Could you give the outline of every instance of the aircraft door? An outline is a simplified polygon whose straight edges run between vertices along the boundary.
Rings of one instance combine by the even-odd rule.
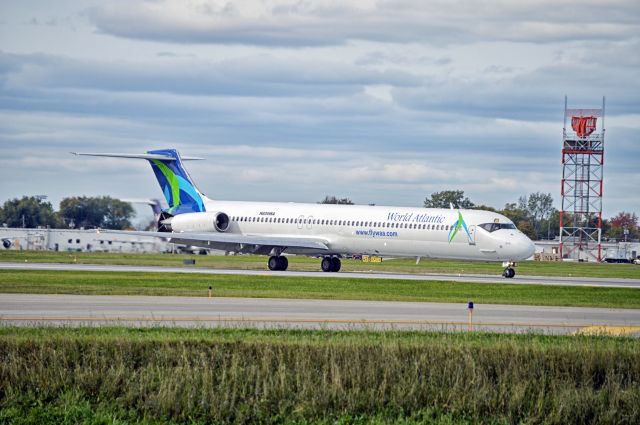
[[[300,215],[298,219],[298,221],[297,225],[298,229],[303,229],[304,225],[304,216],[302,215]]]
[[[470,237],[469,242],[470,245],[475,245],[476,243],[476,225],[470,225],[468,228]]]

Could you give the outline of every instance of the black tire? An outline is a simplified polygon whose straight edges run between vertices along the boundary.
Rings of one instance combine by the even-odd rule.
[[[280,257],[273,256],[271,256],[268,261],[268,266],[269,270],[274,271],[276,271],[280,269],[278,267],[280,263],[279,258]]]
[[[341,262],[339,258],[337,257],[332,257],[331,260],[331,272],[338,272],[341,268]]]
[[[516,273],[514,269],[509,269],[509,276],[507,277],[512,278],[514,277]]]
[[[286,271],[288,267],[288,261],[287,257],[282,256],[278,256],[280,257],[277,257],[279,261],[278,270],[282,271]]]
[[[332,261],[330,257],[324,257],[322,260],[321,264],[321,268],[323,272],[331,272],[332,270]]]

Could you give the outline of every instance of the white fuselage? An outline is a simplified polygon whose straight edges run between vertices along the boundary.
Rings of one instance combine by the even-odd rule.
[[[231,219],[226,233],[259,236],[280,236],[322,239],[332,254],[366,254],[370,255],[496,261],[519,261],[532,257],[535,245],[524,234],[517,230],[511,221],[502,215],[490,211],[472,210],[438,209],[319,204],[216,201],[205,199],[206,212],[224,212]],[[284,253],[328,255],[326,251],[322,252],[305,249],[286,249]],[[193,232],[212,231],[194,226],[183,232]],[[465,227],[459,225],[455,235],[452,229],[459,221],[459,217],[463,218]],[[504,228],[491,229],[490,224],[499,223]]]

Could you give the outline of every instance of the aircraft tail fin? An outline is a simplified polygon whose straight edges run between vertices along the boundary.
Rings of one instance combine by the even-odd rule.
[[[143,159],[148,160],[169,206],[168,213],[172,215],[191,212],[205,212],[205,205],[204,201],[206,198],[197,188],[182,163],[183,160],[197,160],[203,158],[189,157],[181,157],[177,150],[173,149],[152,150],[144,154],[97,153],[85,153],[71,152],[76,155],[110,157]]]

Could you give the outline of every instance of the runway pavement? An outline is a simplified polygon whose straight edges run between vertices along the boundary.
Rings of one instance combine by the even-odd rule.
[[[0,294],[0,322],[6,325],[97,325],[214,327],[303,328],[340,329],[412,329],[458,331],[475,330],[505,332],[539,332],[554,334],[601,332],[640,336],[640,310],[591,308],[496,305],[475,305],[470,325],[467,304],[437,303],[283,299],[180,297],[48,295],[16,294]]]
[[[640,279],[593,278],[579,277],[518,276],[511,279],[504,279],[498,272],[494,275],[436,274],[407,274],[385,273],[343,272],[335,273],[292,271],[245,270],[178,267],[146,266],[72,264],[44,263],[22,263],[0,262],[0,269],[54,270],[124,272],[191,273],[226,275],[269,275],[273,276],[335,278],[390,279],[418,280],[429,281],[448,281],[482,283],[529,284],[541,285],[586,286],[621,288],[640,288]]]

